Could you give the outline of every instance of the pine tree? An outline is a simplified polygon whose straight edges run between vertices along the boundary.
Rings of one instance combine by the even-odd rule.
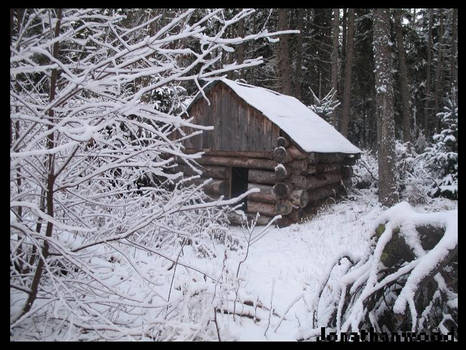
[[[453,199],[457,199],[458,195],[458,106],[453,97],[448,98],[443,110],[437,114],[441,124],[441,129],[439,133],[434,134],[432,138],[433,142],[432,146],[427,147],[424,156],[427,162],[427,166],[432,173],[435,180],[431,193],[434,196],[442,196]],[[453,91],[452,96],[456,95]]]

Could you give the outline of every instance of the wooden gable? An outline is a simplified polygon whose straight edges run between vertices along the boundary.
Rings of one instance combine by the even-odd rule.
[[[214,126],[214,130],[209,131],[205,131],[200,135],[196,136],[185,141],[185,145],[187,149],[218,151],[230,151],[251,152],[272,151],[275,145],[275,141],[279,135],[280,129],[267,118],[259,111],[248,104],[235,93],[232,89],[222,82],[218,82],[207,91],[205,92],[210,102],[210,107],[204,98],[200,97],[191,104],[188,111],[190,116],[194,117],[193,123],[206,126]]]

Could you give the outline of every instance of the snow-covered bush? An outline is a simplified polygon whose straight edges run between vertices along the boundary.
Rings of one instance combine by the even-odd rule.
[[[433,140],[432,145],[426,148],[423,157],[425,159],[427,168],[430,170],[435,180],[431,191],[431,195],[436,196],[443,196],[452,199],[457,199],[458,193],[458,105],[449,97],[443,111],[436,115],[440,119],[441,131],[433,136]]]
[[[212,258],[215,239],[225,234],[225,210],[242,198],[212,202],[202,193],[202,185],[189,185],[171,171],[176,157],[196,169],[198,154],[184,154],[182,141],[211,128],[193,124],[178,113],[179,83],[189,81],[200,88],[198,80],[211,78],[232,70],[261,63],[261,59],[249,59],[240,65],[218,66],[222,51],[231,51],[236,44],[278,34],[265,32],[232,39],[226,37],[227,29],[251,14],[254,10],[242,10],[229,19],[221,9],[171,10],[170,16],[155,15],[140,23],[125,21],[124,11],[103,9],[14,9],[12,13],[10,57],[10,332],[12,339],[56,340],[61,339],[195,339],[207,326],[204,316],[193,320],[188,314],[196,307],[201,308],[209,299],[209,313],[218,300],[213,292],[197,300],[187,297],[188,293],[201,295],[204,289],[213,291],[223,273],[220,266],[213,264],[211,271],[202,270],[183,260],[183,251]],[[184,291],[174,280],[179,277],[189,286],[194,279],[204,286]]]
[[[403,143],[397,139],[395,143],[396,164],[395,171],[399,194],[401,199],[407,201],[412,205],[428,203],[430,197],[429,194],[433,180],[432,176],[426,166],[423,156],[416,153],[415,148],[410,142]]]
[[[457,210],[429,213],[418,213],[406,202],[401,202],[383,213],[375,223],[374,230],[373,245],[363,258],[358,259],[347,253],[336,260],[326,275],[339,275],[324,280],[318,292],[312,311],[316,314],[314,328],[326,327],[337,332],[359,331],[371,327],[377,332],[395,332],[406,331],[426,333],[436,331],[446,334],[457,329],[458,321],[457,309],[458,295],[457,265],[458,215]]]
[[[357,189],[373,188],[377,187],[378,165],[377,159],[375,155],[369,150],[363,150],[360,157],[353,166],[352,188],[353,187]]]
[[[335,110],[340,104],[336,96],[337,91],[332,88],[323,98],[318,98],[312,90],[310,90],[313,96],[314,100],[314,104],[310,105],[309,108],[314,112],[325,119],[327,119]]]

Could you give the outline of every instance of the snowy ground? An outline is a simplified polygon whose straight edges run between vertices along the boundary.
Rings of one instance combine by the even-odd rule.
[[[299,330],[312,328],[312,316],[307,310],[306,303],[309,304],[326,272],[335,259],[342,253],[348,252],[353,256],[358,257],[368,248],[369,238],[375,228],[373,223],[383,211],[374,194],[368,191],[354,200],[347,200],[327,207],[309,221],[284,228],[271,228],[267,235],[251,246],[247,260],[241,267],[240,277],[242,281],[239,300],[258,300],[269,309],[271,304],[277,315],[269,317],[269,311],[263,310],[256,314],[262,319],[258,322],[245,317],[237,317],[234,321],[232,315],[219,315],[218,320],[220,336],[225,340],[296,340],[299,336]],[[420,212],[453,209],[458,202],[439,199],[428,207],[416,207]],[[243,311],[251,313],[254,308],[246,307]],[[280,324],[280,318],[286,313],[285,319]],[[232,230],[241,231],[236,226]],[[297,300],[301,295],[305,297]]]
[[[187,316],[179,319],[178,329],[171,339],[190,339],[217,340],[220,335],[221,340],[257,341],[272,340],[296,340],[312,328],[312,314],[309,309],[321,283],[335,259],[345,253],[357,259],[369,248],[370,238],[376,227],[376,221],[384,211],[379,204],[373,191],[365,190],[351,198],[325,207],[309,221],[283,228],[272,227],[265,235],[251,245],[246,259],[246,229],[235,226],[230,227],[231,235],[240,240],[240,248],[232,250],[219,243],[212,246],[215,257],[199,257],[191,246],[185,246],[179,257],[179,266],[175,270],[171,261],[139,253],[134,258],[138,263],[139,271],[147,275],[157,287],[157,292],[171,300],[188,300],[183,309]],[[122,258],[118,264],[105,262],[108,278],[117,279],[129,276],[124,284],[131,295],[145,298],[141,288],[145,283],[137,280],[137,274],[125,271],[131,267]],[[428,205],[414,208],[420,212],[456,209],[457,201],[438,199]],[[16,314],[24,301],[24,296],[18,297],[14,294],[10,301],[11,313]],[[212,322],[214,313],[213,295],[217,295],[215,305],[231,312],[230,314],[216,313],[216,325]],[[136,316],[134,325],[153,320],[154,314],[150,311],[143,316]],[[27,327],[20,329],[13,339],[27,339]],[[224,278],[229,275],[230,280],[214,285],[212,280]],[[242,259],[239,275],[239,289],[234,277]],[[57,337],[52,333],[42,338],[52,340]],[[165,253],[175,259],[178,253],[172,251]],[[253,236],[258,234],[264,227],[256,227]],[[197,326],[202,334],[192,335]],[[244,316],[232,316],[233,311]],[[254,320],[244,315],[255,316]],[[208,331],[204,333],[206,323]]]

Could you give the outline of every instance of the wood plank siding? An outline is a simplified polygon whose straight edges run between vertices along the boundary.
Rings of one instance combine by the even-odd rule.
[[[222,83],[218,83],[205,93],[210,101],[210,107],[204,98],[200,98],[191,105],[189,111],[189,115],[194,117],[193,123],[201,125],[209,125],[214,126],[214,130],[210,131],[204,131],[203,134],[192,138],[185,141],[186,148],[195,149],[209,149],[213,151],[233,151],[246,152],[269,151],[273,150],[275,141],[279,135],[280,129],[268,119],[259,111],[249,105],[234,93],[229,87]]]

